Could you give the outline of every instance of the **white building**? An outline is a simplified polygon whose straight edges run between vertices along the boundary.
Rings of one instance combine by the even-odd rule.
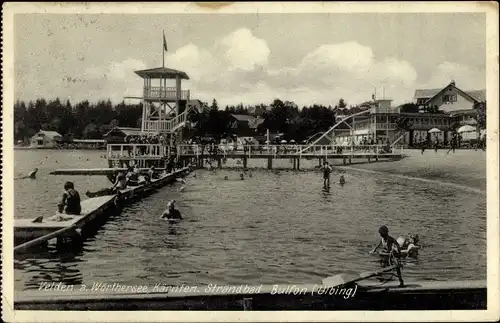
[[[31,136],[30,142],[30,146],[34,148],[52,148],[56,147],[57,144],[62,141],[62,136],[58,133],[54,131],[45,131],[41,130],[32,137]]]

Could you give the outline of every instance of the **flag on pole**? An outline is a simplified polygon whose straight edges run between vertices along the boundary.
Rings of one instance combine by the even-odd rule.
[[[163,46],[165,51],[168,51],[167,47],[167,43],[164,32],[163,33]]]

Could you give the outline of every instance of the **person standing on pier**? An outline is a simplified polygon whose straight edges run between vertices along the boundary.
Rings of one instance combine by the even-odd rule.
[[[327,161],[325,161],[322,168],[323,174],[324,183],[324,187],[326,188],[330,186],[330,175],[332,171],[332,169]]]
[[[74,184],[71,182],[66,182],[64,186],[65,191],[63,194],[61,202],[58,205],[58,209],[59,213],[63,213],[64,210],[66,214],[80,215],[81,211],[80,196],[78,192],[74,188]]]

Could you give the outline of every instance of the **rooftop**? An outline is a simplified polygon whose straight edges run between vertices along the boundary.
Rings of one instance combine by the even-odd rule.
[[[417,99],[426,99],[434,97],[434,96],[444,89],[442,88],[440,89],[419,89],[415,90],[414,98]],[[482,102],[486,100],[486,91],[484,90],[474,90],[470,91],[462,91],[473,98],[479,102]]]
[[[136,74],[143,78],[155,78],[153,79],[160,78],[174,79],[178,76],[182,79],[189,80],[188,76],[185,72],[173,69],[163,67],[159,67],[159,68],[148,69],[144,70],[135,71]]]
[[[54,131],[50,131],[40,130],[34,135],[37,136],[40,134],[42,134],[47,137],[53,138],[57,137],[61,137],[61,136],[58,132]]]

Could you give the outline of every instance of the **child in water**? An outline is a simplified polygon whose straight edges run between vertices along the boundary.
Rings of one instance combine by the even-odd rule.
[[[345,183],[345,179],[343,175],[341,175],[339,182],[340,185],[344,185]]]
[[[379,229],[379,233],[381,237],[381,240],[378,245],[373,248],[370,252],[371,254],[375,253],[376,250],[381,247],[383,248],[382,252],[385,253],[389,253],[393,251],[398,253],[399,255],[400,251],[400,246],[397,241],[393,237],[389,236],[389,231],[387,227],[382,225]]]
[[[402,236],[398,237],[397,241],[398,243],[401,247],[401,253],[403,256],[416,257],[418,256],[418,252],[421,247],[418,245],[419,239],[419,238],[418,234],[409,234],[409,238],[406,238]]]

